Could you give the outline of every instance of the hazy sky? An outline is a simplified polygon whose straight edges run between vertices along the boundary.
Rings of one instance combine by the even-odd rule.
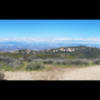
[[[3,39],[8,38],[6,39],[18,38],[16,39],[26,38],[27,41],[27,38],[31,38],[35,39],[38,38],[49,39],[53,38],[64,39],[62,38],[67,39],[71,38],[75,39],[79,39],[81,38],[86,39],[91,38],[93,39],[98,38],[99,40],[100,36],[100,20],[0,20],[0,38]]]

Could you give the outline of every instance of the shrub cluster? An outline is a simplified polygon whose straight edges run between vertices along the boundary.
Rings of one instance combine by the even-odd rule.
[[[21,67],[19,66],[23,63],[19,62],[21,61],[16,59],[12,62],[9,62],[7,65],[7,66],[15,68],[17,67]]]
[[[3,72],[0,72],[0,80],[3,80],[5,75],[4,74]]]
[[[90,60],[82,59],[73,59],[71,60],[67,59],[69,60],[60,59],[57,59],[53,60],[46,60],[42,62],[45,64],[57,64],[70,65],[82,65],[80,64],[84,65],[88,65],[92,62]]]
[[[51,60],[46,60],[42,62],[45,64],[51,64],[55,63]]]
[[[95,61],[94,59],[94,64],[100,64],[100,59],[96,59]]]
[[[4,66],[4,65],[15,68],[21,65],[22,63],[22,59],[18,59],[11,57],[7,56],[3,57],[5,56],[0,56],[0,67]]]
[[[32,62],[28,64],[26,68],[26,70],[39,70],[44,68],[43,63],[36,62]]]

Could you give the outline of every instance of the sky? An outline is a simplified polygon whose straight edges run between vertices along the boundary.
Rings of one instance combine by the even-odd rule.
[[[37,40],[35,41],[44,40],[62,40],[87,40],[96,41],[100,41],[100,20],[0,20],[0,41],[5,40],[19,40],[32,41]]]

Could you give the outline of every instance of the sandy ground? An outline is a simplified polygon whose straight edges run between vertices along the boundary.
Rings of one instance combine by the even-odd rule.
[[[62,75],[62,70],[61,72],[55,71],[43,71],[41,72],[34,71],[30,72],[5,72],[5,78],[3,79],[12,80],[60,80]]]
[[[80,68],[80,69],[73,70],[70,72],[66,73],[66,71],[64,72],[62,80],[100,80],[100,65],[96,66],[92,66],[84,68]]]
[[[63,68],[62,69],[60,68],[49,71],[40,71],[36,72],[38,71],[26,72],[4,72],[5,74],[5,78],[3,79],[12,80],[100,80],[100,65],[98,65],[96,66],[82,67],[83,68],[79,67]]]

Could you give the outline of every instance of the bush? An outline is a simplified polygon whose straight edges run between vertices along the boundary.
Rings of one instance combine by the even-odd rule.
[[[5,75],[4,74],[3,72],[0,72],[0,80],[3,80]]]
[[[45,64],[53,64],[53,61],[51,60],[46,60],[42,62]]]
[[[61,60],[63,61],[59,60],[54,63],[56,64],[69,65],[86,65],[90,64],[90,61],[82,59],[73,59],[71,60]]]
[[[56,61],[55,64],[62,64],[62,62],[58,61]]]
[[[79,65],[87,65],[91,62],[90,61],[82,59],[80,60],[72,60],[69,62],[70,64]]]
[[[3,65],[4,67],[4,65],[5,64],[0,62],[0,69]]]
[[[94,62],[94,64],[100,64],[100,59],[96,59]]]
[[[21,63],[19,60],[14,60],[13,62],[9,62],[7,65],[7,66],[15,68],[18,67],[20,67]]]
[[[64,65],[66,65],[66,62],[64,61],[61,63]]]
[[[26,68],[26,70],[39,70],[44,68],[43,64],[38,62],[31,62],[33,63],[29,63]]]

